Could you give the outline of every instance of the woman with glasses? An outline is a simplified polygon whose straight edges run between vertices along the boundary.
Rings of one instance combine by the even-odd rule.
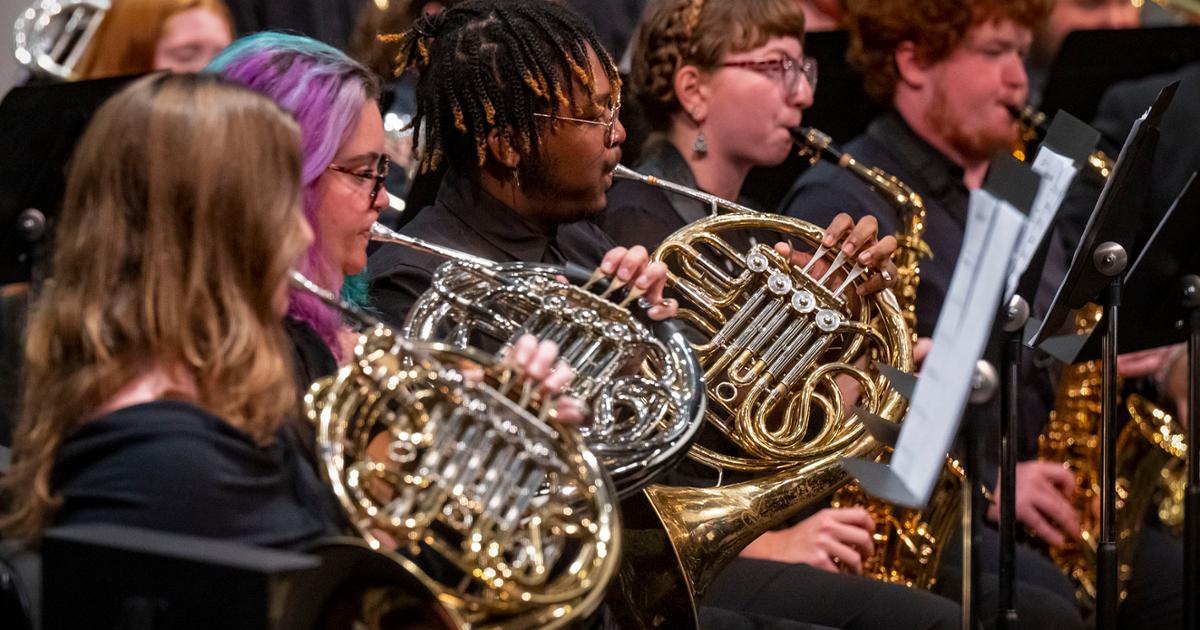
[[[653,129],[635,170],[732,200],[738,199],[748,173],[753,167],[778,165],[794,150],[790,129],[800,126],[803,109],[811,105],[817,78],[816,62],[803,54],[804,18],[801,6],[793,0],[749,0],[729,2],[694,0],[653,0],[648,8],[633,42],[631,90]],[[751,543],[707,590],[707,604],[841,628],[950,628],[959,626],[960,609],[956,603],[935,595],[860,577],[864,557],[872,551],[874,522],[864,509],[823,509]],[[612,188],[602,225],[618,244],[655,249],[668,235],[714,211],[701,202],[673,195],[639,182],[620,181]],[[866,254],[872,265],[896,275],[890,256],[896,242],[889,236],[877,242],[874,219],[854,225],[850,255]],[[853,223],[843,214],[826,230],[847,229]],[[771,235],[739,234],[732,240],[765,239]]]
[[[354,277],[365,270],[370,228],[390,199],[382,186],[390,161],[384,149],[384,131],[377,103],[379,87],[375,76],[337,49],[307,37],[269,32],[238,39],[209,65],[208,69],[264,94],[293,114],[301,129],[303,210],[315,236],[299,270],[327,290],[354,298]],[[307,294],[293,290],[289,297],[287,326],[297,349],[299,381],[303,386],[334,370],[338,360],[346,358],[348,334],[338,313]]]

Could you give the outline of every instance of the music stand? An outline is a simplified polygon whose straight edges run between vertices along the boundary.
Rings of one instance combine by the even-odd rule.
[[[1129,303],[1139,305],[1138,316],[1121,327],[1121,352],[1130,352],[1187,341],[1189,415],[1200,408],[1200,308],[1200,251],[1194,246],[1195,235],[1200,232],[1200,176],[1194,173],[1145,245],[1127,277],[1125,296]],[[1200,600],[1196,592],[1200,585],[1200,450],[1200,424],[1188,420],[1187,432],[1187,490],[1185,503],[1184,554],[1184,627],[1193,629],[1200,620]],[[1100,353],[1099,336],[1093,335],[1080,351],[1079,360],[1089,360]]]
[[[1034,194],[1044,192],[1046,196],[1039,195],[1037,217],[1030,216],[1030,223],[1045,227],[1032,251],[1029,266],[1023,270],[1011,299],[1001,306],[993,339],[999,340],[1000,377],[1000,411],[999,436],[1000,454],[998,486],[999,494],[999,577],[996,626],[1002,630],[1015,630],[1018,626],[1018,613],[1015,605],[1016,485],[1017,441],[1019,418],[1020,371],[1023,335],[1031,315],[1033,302],[1042,278],[1042,270],[1053,234],[1051,216],[1056,215],[1066,188],[1055,189],[1056,181],[1063,178],[1067,181],[1082,167],[1099,139],[1099,133],[1066,112],[1059,112],[1051,124],[1041,149],[1069,159],[1075,170],[1063,165],[1063,160],[1049,159],[1040,167],[1047,177],[1040,185],[1049,188],[1040,191],[1035,172],[1024,171],[1026,196],[1018,206],[1033,214]],[[1009,155],[994,161],[994,169],[1008,170],[1012,159]]]
[[[128,76],[87,81],[23,86],[12,89],[0,103],[0,284],[30,281],[41,261],[49,258],[49,238],[61,207],[65,186],[67,165],[79,139],[97,109],[110,97],[137,77]]]
[[[1122,298],[1123,281],[1129,257],[1139,254],[1134,236],[1143,222],[1149,185],[1148,177],[1158,139],[1158,125],[1177,88],[1177,82],[1163,89],[1155,103],[1143,118],[1135,123],[1089,221],[1066,276],[1058,291],[1043,323],[1028,345],[1038,346],[1065,323],[1068,312],[1100,297],[1104,307],[1103,373],[1102,416],[1099,439],[1101,444],[1101,523],[1097,554],[1097,627],[1101,630],[1115,630],[1118,594],[1115,528],[1115,465],[1116,361],[1119,339],[1118,314]]]

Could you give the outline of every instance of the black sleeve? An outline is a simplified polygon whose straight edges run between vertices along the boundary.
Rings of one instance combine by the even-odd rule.
[[[664,217],[658,212],[644,207],[620,206],[606,211],[601,227],[616,244],[628,248],[639,244],[651,252],[678,228],[677,221],[671,221],[669,217]]]
[[[665,239],[684,225],[682,220],[663,192],[640,182],[620,181],[609,192],[608,199],[609,205],[598,223],[601,229],[618,245],[626,247],[641,245],[652,252]]]
[[[813,178],[804,177],[790,190],[780,208],[782,214],[807,221],[823,228],[829,225],[839,213],[848,213],[855,222],[870,214],[880,221],[880,234],[888,233],[883,226],[895,224],[894,217],[884,214],[884,203],[880,199],[876,203],[864,202],[862,196],[855,193],[857,188],[863,188],[863,184],[853,180],[847,181],[841,176]],[[814,175],[818,173],[817,168],[824,165],[820,165],[812,171]]]

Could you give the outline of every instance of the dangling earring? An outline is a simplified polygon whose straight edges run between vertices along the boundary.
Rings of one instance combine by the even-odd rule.
[[[704,157],[707,153],[708,149],[706,139],[703,130],[699,129],[693,145],[693,151],[701,157]],[[688,113],[699,128],[701,121],[697,120],[697,108],[692,108]]]
[[[512,171],[512,176],[516,188],[519,189],[521,188],[521,185],[519,177],[519,172],[515,167]]]

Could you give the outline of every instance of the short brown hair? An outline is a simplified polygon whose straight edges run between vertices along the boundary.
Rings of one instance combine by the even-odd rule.
[[[669,124],[670,116],[681,109],[674,88],[674,77],[679,68],[690,64],[704,70],[712,70],[729,52],[743,52],[761,46],[774,37],[795,37],[803,42],[805,23],[803,11],[795,0],[653,0],[644,14],[634,38],[632,57],[631,89],[653,127],[661,131]]]
[[[1020,26],[1033,29],[1048,16],[1053,4],[1053,0],[847,0],[850,41],[848,56],[851,65],[864,74],[864,86],[868,94],[882,104],[890,105],[899,79],[894,54],[900,44],[907,41],[914,43],[921,62],[932,64],[944,60],[955,50],[972,27],[995,20],[1010,20]]]

